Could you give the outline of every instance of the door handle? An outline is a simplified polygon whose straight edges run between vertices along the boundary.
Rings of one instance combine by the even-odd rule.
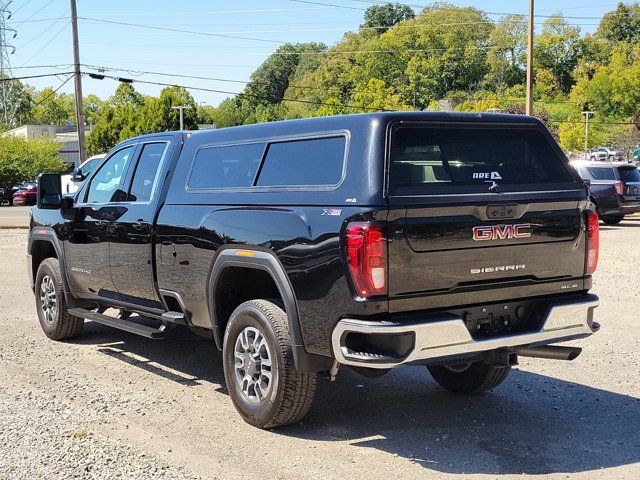
[[[148,222],[139,220],[140,221],[135,222],[132,224],[134,229],[139,230],[139,231],[147,229],[149,227],[149,223]]]
[[[97,227],[102,229],[106,228],[109,224],[109,222],[105,220],[99,220],[95,222],[95,223]]]

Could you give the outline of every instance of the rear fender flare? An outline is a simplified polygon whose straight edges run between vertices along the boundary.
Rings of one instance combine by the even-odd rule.
[[[217,283],[224,269],[231,267],[258,269],[269,273],[277,287],[284,304],[288,319],[289,329],[293,346],[294,359],[296,367],[300,368],[305,361],[306,353],[304,349],[295,294],[283,266],[272,252],[251,248],[223,247],[216,256],[212,266],[207,287],[207,303],[212,326],[214,340],[218,349],[222,348],[224,332],[220,332],[220,326],[216,316],[215,301],[215,294]]]

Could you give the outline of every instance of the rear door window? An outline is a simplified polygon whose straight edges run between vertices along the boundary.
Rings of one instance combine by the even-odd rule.
[[[161,164],[165,151],[167,147],[167,143],[148,143],[143,146],[136,168],[133,178],[129,195],[129,201],[136,202],[148,202],[150,201],[157,182]]]
[[[392,194],[411,194],[452,193],[465,190],[479,191],[494,182],[500,185],[515,185],[534,184],[538,189],[550,187],[548,185],[574,182],[564,159],[556,150],[544,134],[537,129],[513,128],[503,126],[480,127],[462,125],[453,127],[399,127],[392,132],[389,181]]]
[[[220,146],[214,146],[202,148],[197,152],[188,182],[188,190],[227,188],[240,188],[252,186],[262,158],[266,143],[251,143],[247,144]]]
[[[640,171],[636,168],[619,168],[618,170],[621,180],[625,182],[640,182]]]
[[[616,180],[615,170],[611,167],[586,167],[591,176],[596,180]]]
[[[269,145],[261,171],[256,186],[333,186],[338,184],[342,177],[345,154],[346,140],[344,136],[280,142]]]

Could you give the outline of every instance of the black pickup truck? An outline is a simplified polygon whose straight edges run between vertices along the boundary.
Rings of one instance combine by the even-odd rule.
[[[48,337],[58,341],[80,334],[85,319],[156,339],[165,337],[176,323],[211,338],[223,353],[225,379],[233,403],[246,421],[263,429],[298,422],[310,408],[319,374],[332,380],[344,365],[365,375],[377,376],[403,364],[424,365],[441,386],[456,393],[476,393],[494,388],[503,381],[519,356],[572,360],[581,349],[550,344],[586,337],[599,329],[592,316],[599,299],[589,292],[599,249],[598,217],[588,199],[585,186],[545,127],[535,118],[523,116],[423,112],[384,113],[288,121],[199,132],[171,132],[137,137],[115,146],[71,198],[61,195],[59,175],[45,174],[39,178],[38,205],[33,209],[28,247],[29,267],[40,324]]]

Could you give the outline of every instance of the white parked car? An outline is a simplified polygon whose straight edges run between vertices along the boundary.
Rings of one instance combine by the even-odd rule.
[[[68,194],[76,192],[86,177],[90,175],[100,164],[100,160],[104,158],[106,154],[99,154],[90,157],[71,174],[61,176],[62,188],[62,192]]]

